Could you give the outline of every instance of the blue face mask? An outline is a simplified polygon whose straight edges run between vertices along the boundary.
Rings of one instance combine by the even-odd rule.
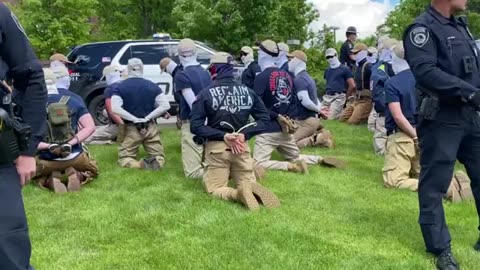
[[[212,76],[215,75],[216,77],[216,79],[220,79],[230,77],[234,77],[233,72],[234,74],[234,70],[233,65],[227,64],[214,64],[213,67],[213,69],[215,74],[211,74]]]

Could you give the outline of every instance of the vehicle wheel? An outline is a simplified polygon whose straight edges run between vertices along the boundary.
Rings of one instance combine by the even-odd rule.
[[[95,97],[89,102],[88,109],[90,113],[93,117],[96,125],[104,125],[108,124],[109,120],[108,117],[105,116],[103,112],[105,109],[105,103],[104,99],[102,95],[100,95]]]

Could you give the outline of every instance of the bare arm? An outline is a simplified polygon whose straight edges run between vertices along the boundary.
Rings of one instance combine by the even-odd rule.
[[[92,135],[95,131],[96,127],[93,118],[90,114],[85,114],[79,119],[78,124],[82,126],[83,128],[76,134],[74,138],[69,141],[68,144],[72,145],[72,146],[83,142]]]
[[[346,80],[348,87],[346,96],[349,97],[353,95],[354,95],[355,91],[355,83],[353,78],[350,78]]]
[[[400,103],[398,102],[393,102],[388,104],[388,107],[393,117],[395,122],[402,131],[412,138],[412,139],[417,137],[416,129],[413,127],[405,117],[401,109]]]

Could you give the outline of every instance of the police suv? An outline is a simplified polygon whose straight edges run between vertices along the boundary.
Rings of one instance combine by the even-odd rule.
[[[174,99],[172,76],[165,72],[161,73],[159,65],[160,60],[165,57],[169,57],[179,63],[177,55],[176,57],[177,46],[180,40],[171,39],[169,34],[155,34],[152,40],[132,40],[90,43],[81,45],[74,47],[67,57],[70,61],[75,63],[68,66],[70,75],[72,80],[70,90],[80,95],[85,101],[90,112],[94,117],[96,124],[106,124],[108,121],[103,112],[105,106],[103,97],[103,93],[107,85],[104,79],[102,79],[102,72],[104,67],[111,64],[116,64],[126,69],[128,60],[132,58],[138,58],[142,60],[144,64],[144,77],[159,85],[162,89],[170,102],[172,108],[169,114],[176,115],[178,105],[176,103]],[[196,41],[199,63],[205,68],[209,65],[210,58],[216,51],[203,43]],[[244,68],[237,64],[236,69],[236,75],[239,79]]]

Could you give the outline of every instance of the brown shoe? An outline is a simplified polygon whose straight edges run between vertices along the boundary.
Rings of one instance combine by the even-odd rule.
[[[294,163],[290,163],[288,167],[288,170],[291,172],[299,173],[304,174],[309,174],[308,165],[304,160],[299,160]]]
[[[81,189],[81,183],[76,170],[74,168],[70,167],[66,169],[65,172],[68,177],[68,183],[67,187],[69,192],[79,192]]]
[[[330,131],[324,129],[320,131],[319,132],[319,133],[313,136],[314,140],[313,145],[316,146],[330,148],[330,149],[335,147],[335,143],[334,142],[333,137]]]
[[[259,205],[252,191],[252,188],[250,184],[251,183],[240,183],[237,189],[238,193],[238,199],[247,209],[251,210],[255,210],[259,208]]]
[[[474,196],[471,187],[471,182],[469,178],[465,173],[461,171],[457,171],[454,175],[454,177],[457,181],[459,186],[459,192],[462,199],[462,201],[467,201],[474,200]]]
[[[61,174],[58,172],[53,172],[47,180],[47,186],[48,188],[56,193],[60,194],[67,193],[67,189],[65,185],[61,182]]]
[[[255,174],[255,176],[257,181],[260,180],[264,179],[266,177],[267,171],[266,169],[260,166],[255,162],[253,166],[253,170]]]
[[[343,169],[346,167],[346,162],[336,158],[330,157],[326,157],[320,160],[319,161],[319,165],[327,167],[329,167]]]
[[[280,207],[280,202],[278,198],[274,193],[270,191],[265,187],[257,183],[251,183],[252,192],[255,196],[257,198],[258,202],[262,204],[267,208],[276,208]]]

